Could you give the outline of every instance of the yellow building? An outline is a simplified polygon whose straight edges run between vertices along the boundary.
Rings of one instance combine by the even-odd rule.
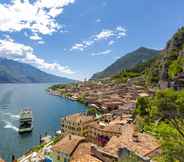
[[[62,132],[63,130],[64,134],[69,134],[67,133],[75,135],[82,136],[86,137],[87,135],[87,128],[88,124],[94,121],[95,121],[95,117],[87,115],[84,113],[76,113],[78,114],[74,114],[72,115],[66,116],[63,118],[61,120]]]
[[[112,115],[108,114],[100,118],[101,121],[98,120],[93,116],[86,115],[85,113],[78,113],[76,114],[70,115],[65,117],[61,119],[62,130],[64,133],[65,134],[71,134],[85,137],[87,140],[88,141],[96,144],[102,146],[106,144],[111,138],[113,136],[120,136],[122,132],[121,128],[122,126],[121,124],[111,121],[112,119]]]

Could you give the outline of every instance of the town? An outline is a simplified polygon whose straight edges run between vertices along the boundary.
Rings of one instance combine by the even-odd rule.
[[[143,79],[138,77],[135,79],[129,79],[126,83],[122,83],[118,84],[114,82],[109,78],[103,79],[104,80],[94,81],[95,80],[81,82],[77,84],[62,85],[60,86],[56,85],[49,89],[49,93],[53,95],[61,95],[68,99],[81,102],[85,104],[89,107],[92,107],[103,113],[106,113],[117,110],[120,111],[129,111],[129,112],[135,108],[135,104],[137,96],[147,96],[152,95],[154,90],[146,88],[144,84],[145,84]],[[57,91],[54,90],[57,89]]]
[[[39,146],[35,149],[33,149],[18,159],[17,161],[22,162],[50,161],[59,162],[114,162],[121,162],[131,159],[137,159],[134,161],[149,162],[153,161],[154,157],[160,153],[160,145],[159,141],[149,134],[138,130],[133,118],[133,111],[136,105],[136,98],[139,96],[147,96],[152,94],[151,90],[147,90],[141,81],[130,80],[126,83],[122,84],[116,84],[107,80],[82,82],[74,84],[62,85],[58,89],[58,85],[53,87],[48,90],[49,94],[54,95],[63,96],[75,102],[78,101],[84,103],[89,109],[83,113],[72,114],[68,116],[62,117],[60,122],[61,128],[60,132],[53,138],[48,136],[41,138]]]
[[[184,24],[184,0],[165,1],[131,0],[0,0],[0,133],[0,162],[184,162]]]

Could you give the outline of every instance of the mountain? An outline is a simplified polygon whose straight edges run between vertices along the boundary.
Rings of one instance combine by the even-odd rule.
[[[67,78],[55,76],[55,75],[48,74],[30,65],[7,59],[3,58],[0,58],[0,83],[40,83],[55,82],[59,82],[66,83],[74,81],[72,80]]]
[[[181,78],[184,73],[184,27],[182,27],[176,32],[168,42],[164,50],[160,53],[159,57],[150,64],[150,68],[148,69],[147,70],[146,76],[147,82],[154,84],[158,84],[159,82],[166,81],[163,86],[159,85],[162,87],[166,87],[168,86],[166,82],[172,82],[174,83],[178,77]]]
[[[131,69],[135,67],[137,65],[143,63],[152,58],[160,53],[160,51],[152,49],[144,48],[146,47],[141,47],[134,51],[123,56],[108,67],[103,71],[98,73],[94,74],[91,79],[99,79],[112,76],[117,74],[124,69]]]

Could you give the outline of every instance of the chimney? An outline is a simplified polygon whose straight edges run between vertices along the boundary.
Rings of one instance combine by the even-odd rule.
[[[71,134],[69,134],[69,140],[73,139],[72,138]]]
[[[133,134],[132,133],[133,142],[139,142],[138,130],[135,128]]]
[[[138,134],[133,134],[133,142],[139,142],[139,139]]]
[[[17,162],[17,161],[14,154],[13,156],[12,154],[12,162]]]

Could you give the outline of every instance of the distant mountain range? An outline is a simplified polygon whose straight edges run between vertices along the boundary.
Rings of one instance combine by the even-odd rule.
[[[119,73],[123,70],[126,69],[131,69],[135,67],[137,65],[145,62],[151,59],[155,56],[159,54],[161,52],[158,50],[150,49],[143,47],[141,47],[136,50],[123,56],[119,59],[116,61],[111,65],[101,72],[94,74],[91,79],[100,79],[108,77],[110,77]]]
[[[0,58],[0,83],[44,83],[55,82],[66,83],[73,82],[74,80],[49,74],[38,69],[28,64],[22,63],[15,61],[3,58]]]

